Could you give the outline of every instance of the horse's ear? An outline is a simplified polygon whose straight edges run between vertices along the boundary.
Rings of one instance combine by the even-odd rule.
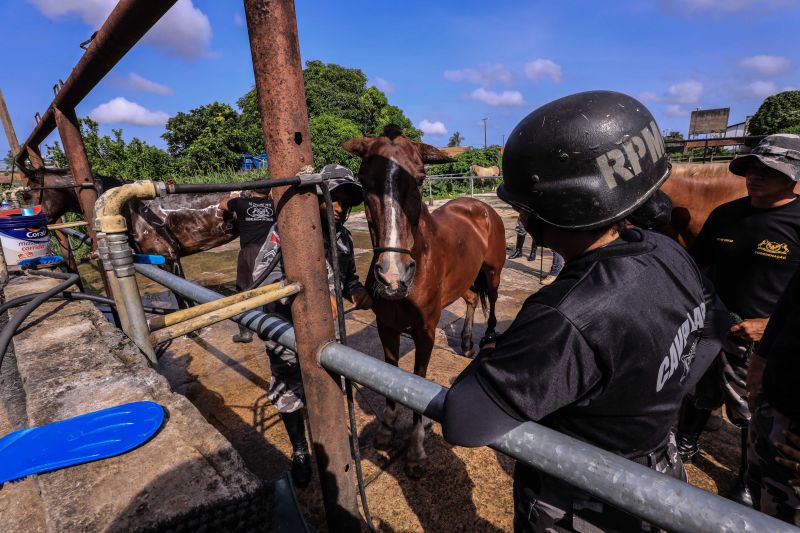
[[[353,138],[342,143],[342,148],[349,152],[362,158],[365,156],[370,146],[377,139],[364,137],[365,138]]]
[[[419,150],[423,163],[428,164],[448,163],[456,161],[437,148],[427,144],[419,142],[415,142]]]

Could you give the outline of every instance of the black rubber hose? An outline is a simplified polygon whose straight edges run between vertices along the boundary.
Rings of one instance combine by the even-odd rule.
[[[260,180],[245,182],[228,183],[206,184],[168,184],[167,189],[168,193],[173,194],[200,193],[221,192],[226,192],[243,190],[266,189],[279,186],[300,185],[302,180],[298,177],[291,178]]]
[[[328,258],[333,272],[334,284],[334,291],[337,309],[337,327],[339,334],[339,341],[343,346],[347,344],[342,292],[341,274],[338,259],[338,250],[336,242],[335,217],[333,211],[333,202],[327,183],[323,181],[319,185],[322,191],[326,206],[326,215],[328,230],[329,251]],[[375,532],[371,515],[368,504],[361,461],[354,401],[352,381],[345,377],[344,383],[347,400],[350,427],[351,445],[356,471],[358,489],[367,526],[371,532]]]
[[[107,297],[79,292],[69,291],[65,291],[60,295],[55,295],[50,299],[61,299],[71,301],[77,301],[84,300],[115,307],[117,303],[112,299]],[[8,309],[22,305],[32,300],[41,293],[36,293],[15,298],[0,305],[0,313],[4,312]],[[152,314],[168,314],[175,310],[148,306],[143,306],[145,311]]]
[[[77,239],[79,241],[78,246],[85,244],[91,247],[92,243],[92,239],[89,235],[73,229],[71,228],[64,228],[57,231],[61,231],[70,237]]]
[[[261,273],[257,279],[252,282],[249,286],[245,288],[245,292],[256,288],[260,286],[272,272],[275,268],[280,260],[282,256],[282,252],[279,247],[275,256],[267,267],[265,271]]]
[[[52,297],[62,292],[69,287],[77,283],[80,279],[79,274],[69,274],[51,271],[30,272],[31,274],[65,280],[50,289],[39,294],[24,306],[20,311],[10,318],[8,322],[0,332],[0,368],[9,345],[18,328],[31,313],[42,304]]]

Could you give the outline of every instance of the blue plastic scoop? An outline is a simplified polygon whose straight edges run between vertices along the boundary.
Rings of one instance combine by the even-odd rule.
[[[159,431],[165,420],[165,410],[160,404],[148,401],[139,401],[93,412],[45,425],[16,431],[0,438],[0,484],[29,476],[119,455],[130,451],[145,443]]]

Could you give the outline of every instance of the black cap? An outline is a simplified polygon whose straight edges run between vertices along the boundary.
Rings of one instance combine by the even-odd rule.
[[[478,370],[479,360],[475,360],[458,378],[446,395],[444,408],[443,431],[444,438],[450,443],[467,447],[475,447],[488,445],[524,422],[508,414],[480,383]]]

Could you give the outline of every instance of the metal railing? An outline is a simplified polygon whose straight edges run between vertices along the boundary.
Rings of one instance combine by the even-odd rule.
[[[528,422],[511,431],[494,443],[490,447],[573,485],[612,505],[670,531],[693,533],[699,531],[744,532],[798,532],[797,528],[749,508],[740,505],[591,445],[532,422]],[[317,353],[318,363],[330,372],[344,376],[436,421],[442,418],[446,388],[341,344],[331,342],[321,346]],[[233,319],[257,333],[263,338],[269,338],[291,349],[296,349],[292,325],[258,311],[251,311]],[[219,294],[150,265],[135,265],[138,272],[189,299],[203,304],[223,297]]]
[[[485,180],[494,180],[501,181],[504,176],[477,176],[473,175],[469,176],[465,176],[457,174],[447,174],[443,175],[430,175],[425,177],[428,187],[428,204],[433,205],[434,197],[432,183],[434,181],[469,181],[470,197],[474,196],[474,179]]]

